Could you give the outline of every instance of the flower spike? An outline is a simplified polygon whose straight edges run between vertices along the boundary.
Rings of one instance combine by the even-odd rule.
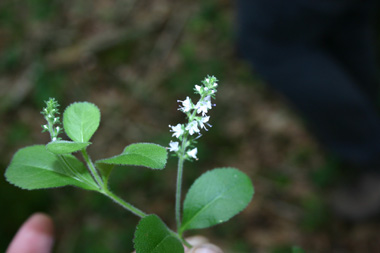
[[[201,85],[195,85],[194,92],[200,96],[200,98],[197,103],[193,103],[190,97],[188,95],[185,100],[177,100],[180,103],[179,110],[186,114],[187,120],[187,124],[178,124],[174,126],[169,125],[170,129],[170,132],[173,132],[172,136],[180,140],[182,143],[170,141],[168,149],[178,155],[190,160],[196,159],[197,148],[190,149],[190,147],[194,147],[195,140],[201,137],[201,130],[204,129],[205,131],[209,130],[205,127],[212,127],[208,122],[210,117],[206,114],[215,106],[211,101],[215,96],[218,87],[217,80],[214,76],[207,76],[201,83]]]
[[[43,130],[41,131],[44,132],[49,132],[52,141],[56,141],[61,139],[61,138],[57,136],[62,132],[61,122],[60,121],[60,117],[56,116],[59,114],[59,109],[58,111],[59,103],[54,99],[56,98],[49,98],[49,100],[45,101],[46,106],[41,112],[48,124],[42,125]]]

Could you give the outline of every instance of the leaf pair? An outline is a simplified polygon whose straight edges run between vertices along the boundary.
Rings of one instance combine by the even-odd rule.
[[[99,126],[100,120],[100,110],[94,105],[87,102],[79,102],[69,105],[63,114],[63,123],[66,134],[70,137],[72,141],[61,140],[48,143],[46,146],[40,145],[32,146],[21,149],[16,153],[6,171],[5,176],[9,182],[24,189],[39,189],[71,185],[92,190],[98,190],[98,187],[82,162],[80,162],[76,157],[70,154],[84,149],[91,144],[89,141]],[[167,152],[165,148],[155,144],[143,143],[128,145],[121,154],[113,157],[97,161],[96,164],[100,170],[102,177],[106,183],[112,170],[115,165],[128,165],[143,166],[155,169],[162,169],[166,166]]]
[[[63,117],[63,124],[65,132],[73,141],[57,141],[51,142],[45,146],[41,145],[30,146],[19,150],[14,156],[6,171],[5,176],[9,182],[24,189],[39,189],[66,186],[71,185],[91,190],[99,189],[84,165],[75,157],[71,155],[71,153],[84,149],[91,144],[89,140],[98,128],[100,121],[100,110],[94,105],[87,102],[71,104],[65,111]]]
[[[242,172],[234,168],[219,168],[205,173],[196,180],[188,192],[184,202],[184,208],[183,221],[179,232],[180,236],[185,230],[204,228],[209,227],[227,221],[245,208],[250,201],[254,193],[253,186],[249,177]],[[183,252],[183,247],[178,237],[170,231],[160,219],[154,215],[149,215],[141,220],[137,227],[134,240],[135,248],[138,253]]]

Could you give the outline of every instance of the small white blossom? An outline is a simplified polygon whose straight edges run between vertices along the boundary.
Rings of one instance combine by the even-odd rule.
[[[169,127],[172,129],[169,131],[174,132],[172,136],[176,136],[174,137],[179,138],[184,132],[183,128],[181,124],[176,124],[178,125],[174,126],[169,125]]]
[[[179,150],[179,142],[174,142],[170,141],[169,146],[170,144],[169,151],[176,152]]]
[[[210,121],[209,120],[210,116],[205,116],[207,117],[201,117],[198,121],[198,123],[201,129],[204,128],[206,131],[207,129],[207,127],[206,129],[205,124],[209,126],[210,127],[212,126],[206,122]]]
[[[199,159],[196,157],[197,153],[197,148],[195,148],[187,152],[187,155],[195,159]]]
[[[191,122],[187,125],[185,129],[190,132],[188,133],[191,135],[193,135],[195,133],[197,133],[201,131],[198,129],[198,125],[197,121],[193,121]]]
[[[208,111],[208,110],[212,108],[211,99],[210,95],[209,97],[208,95],[207,97],[197,103],[195,107],[197,109],[197,113],[202,113],[203,116],[205,116],[205,115]]]
[[[177,101],[182,103],[182,107],[181,107],[178,109],[184,112],[187,112],[191,110],[193,107],[193,103],[192,103],[190,98],[187,96],[185,100],[182,101],[180,100]]]
[[[195,88],[198,92],[199,94],[201,91],[201,86],[197,85],[195,85]]]

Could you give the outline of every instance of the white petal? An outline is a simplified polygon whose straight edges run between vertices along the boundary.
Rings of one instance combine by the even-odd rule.
[[[179,150],[179,144],[178,142],[174,142],[170,141],[169,146],[170,144],[169,151],[175,152]]]
[[[174,137],[179,138],[184,132],[183,128],[182,130],[182,125],[180,124],[175,125],[177,126],[170,126],[170,125],[168,126],[172,128],[171,129],[170,131],[174,133],[173,134],[172,136],[176,136]]]
[[[196,155],[197,153],[197,148],[195,148],[187,152],[188,156],[193,157],[191,158],[197,159]]]

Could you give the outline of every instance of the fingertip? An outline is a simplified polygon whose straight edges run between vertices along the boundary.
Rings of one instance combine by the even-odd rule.
[[[25,222],[23,226],[27,226],[28,228],[33,230],[38,233],[42,234],[51,235],[51,237],[54,233],[54,226],[51,217],[43,213],[35,213]]]
[[[23,224],[16,234],[14,238],[8,248],[6,253],[17,253],[21,252],[26,253],[47,253],[51,252],[54,240],[53,236],[54,232],[54,227],[53,222],[51,218],[45,214],[41,213],[35,213]]]

